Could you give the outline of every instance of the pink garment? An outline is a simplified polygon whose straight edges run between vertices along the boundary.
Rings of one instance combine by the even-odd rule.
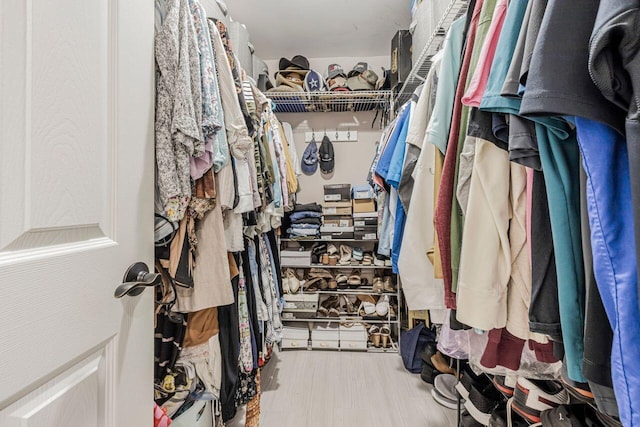
[[[168,417],[166,413],[166,409],[161,407],[154,403],[154,427],[168,427],[173,421]]]
[[[462,104],[473,107],[479,107],[486,88],[497,45],[505,19],[508,0],[499,0],[495,8],[491,24],[489,28],[480,54],[480,58],[466,92],[462,99]]]
[[[526,170],[526,230],[527,244],[529,255],[529,259],[530,265],[532,262],[532,250],[531,246],[532,232],[532,208],[533,186],[533,179],[534,173],[533,169],[527,167]]]

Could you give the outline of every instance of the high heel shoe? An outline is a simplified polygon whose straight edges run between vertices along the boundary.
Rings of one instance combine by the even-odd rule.
[[[381,336],[380,329],[378,326],[374,325],[369,328],[369,338],[372,343],[374,347],[379,348],[380,346]]]
[[[297,276],[294,270],[290,268],[286,268],[283,280],[283,289],[285,293],[295,293],[299,291],[300,285],[300,281]],[[286,285],[286,290],[285,288]]]
[[[385,325],[380,328],[380,334],[383,348],[387,348],[390,340],[391,330],[389,325]]]

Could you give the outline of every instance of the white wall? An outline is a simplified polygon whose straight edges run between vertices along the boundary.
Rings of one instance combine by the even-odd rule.
[[[325,184],[347,183],[354,185],[366,183],[367,174],[376,151],[376,142],[380,140],[382,131],[379,126],[379,117],[373,129],[371,127],[371,123],[375,115],[375,111],[351,113],[347,112],[333,113],[279,113],[278,117],[282,121],[288,122],[292,125],[297,152],[300,160],[307,145],[305,141],[305,132],[315,130],[318,149],[324,134],[324,129],[358,131],[358,142],[333,142],[332,135],[328,134],[333,143],[335,158],[335,168],[332,174],[324,174],[318,169],[315,174],[308,176],[303,174],[299,177],[300,189],[298,196],[298,203],[321,202],[323,199],[323,188]]]

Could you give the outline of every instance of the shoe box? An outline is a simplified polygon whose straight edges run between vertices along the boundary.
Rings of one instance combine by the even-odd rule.
[[[351,184],[328,184],[324,186],[324,202],[347,202],[351,200]]]
[[[283,250],[280,252],[281,260],[281,265],[289,267],[309,267],[311,264],[311,251],[287,250]]]
[[[323,210],[323,215],[335,216],[336,215],[352,215],[352,206],[351,201],[339,201],[337,202],[322,202]]]
[[[352,199],[356,200],[357,199],[372,199],[374,196],[373,190],[369,184],[363,185],[357,185],[352,187]]]
[[[378,212],[367,212],[365,213],[353,213],[353,225],[357,227],[372,226],[378,226]]]
[[[354,350],[367,350],[368,335],[363,323],[342,323],[339,327],[339,335],[340,343],[339,345],[341,349]]]
[[[375,200],[372,198],[367,199],[354,199],[352,202],[353,213],[367,213],[376,212]]]
[[[354,240],[377,240],[377,225],[373,226],[366,226],[354,227]]]
[[[282,315],[283,319],[287,319],[308,318],[315,317],[318,308],[319,298],[319,294],[312,294],[296,293],[294,294],[285,294],[283,297],[285,302],[284,303],[283,311]]]
[[[288,325],[283,327],[283,337],[281,345],[282,348],[290,349],[294,349],[298,348],[307,350],[310,333],[308,324],[304,324],[302,325],[298,325],[290,326]]]
[[[312,329],[311,333],[312,349],[339,349],[340,332],[338,324],[330,323],[324,323],[320,324],[315,324]]]
[[[328,215],[323,218],[323,225],[328,228],[331,227],[354,227],[354,220],[351,216],[345,215]]]
[[[354,227],[332,227],[322,226],[320,229],[322,239],[330,240],[335,239],[354,239]]]

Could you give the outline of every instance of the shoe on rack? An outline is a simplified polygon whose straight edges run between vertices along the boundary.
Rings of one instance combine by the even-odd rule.
[[[461,396],[466,400],[468,400],[470,391],[472,387],[477,387],[475,388],[481,389],[492,383],[485,375],[476,375],[473,371],[469,365],[465,364],[461,369],[460,381],[456,385],[456,389]]]
[[[374,254],[373,257],[373,263],[375,266],[384,267],[386,262],[386,259],[388,259],[388,257],[380,254]]]
[[[376,314],[380,317],[384,317],[388,315],[390,306],[389,303],[389,297],[388,295],[384,295],[379,298],[379,299],[376,305]]]
[[[358,314],[362,317],[373,316],[376,312],[376,301],[373,296],[369,295],[358,295],[357,297],[361,302],[358,308]]]
[[[443,354],[439,350],[430,359],[432,366],[440,372],[444,374],[449,374],[454,375],[456,374],[455,370],[450,367],[449,363]]]
[[[526,427],[529,425],[519,417],[511,417],[511,423],[509,423],[507,412],[507,409],[505,405],[501,405],[492,412],[489,420],[488,427]]]
[[[391,338],[391,330],[389,325],[387,324],[386,324],[380,328],[381,339],[383,348],[387,348],[390,342]]]
[[[441,374],[436,377],[434,381],[434,388],[443,396],[450,400],[457,401],[458,397],[457,392],[455,386],[457,382],[457,378],[453,375],[449,374]]]
[[[342,295],[342,297],[344,301],[344,310],[348,315],[352,315],[356,313],[357,313],[357,309],[355,308],[355,304],[357,300],[357,297],[353,295]]]
[[[380,346],[381,339],[380,328],[376,325],[374,325],[369,328],[369,338],[372,343],[374,347],[379,348]]]
[[[533,423],[537,423],[541,420],[540,415],[542,411],[552,409],[562,404],[570,404],[570,395],[562,385],[554,381],[532,380],[520,377],[518,380],[514,391],[513,410],[528,421]]]
[[[328,244],[326,248],[326,252],[330,255],[338,254],[338,249],[335,245],[330,243],[331,244]]]
[[[328,265],[333,266],[334,266],[338,265],[340,257],[336,254],[331,254],[333,255],[328,255]]]
[[[451,399],[446,396],[443,396],[435,387],[431,389],[431,394],[434,400],[440,405],[450,409],[457,409],[457,403],[458,405],[457,399]],[[434,379],[436,380],[442,375],[440,375]]]
[[[371,253],[366,253],[363,255],[362,264],[362,265],[367,266],[371,266],[373,263],[374,258],[373,257]]]
[[[353,254],[352,248],[346,245],[341,245],[340,248],[340,258],[338,262],[339,265],[349,265],[351,264],[352,252]]]
[[[423,363],[422,372],[421,370],[420,376],[423,381],[429,384],[433,384],[435,380],[440,374],[438,371],[429,364],[425,363]]]
[[[338,289],[344,289],[348,288],[348,277],[344,274],[337,274],[335,278],[337,285]]]
[[[464,410],[463,410],[461,414],[460,427],[482,427],[483,425],[479,423],[470,415],[468,411]]]
[[[316,292],[319,290],[323,290],[327,288],[328,286],[327,282],[324,278],[318,277],[314,277],[316,278],[311,278],[304,283],[303,291],[306,292]]]
[[[510,374],[505,376],[499,375],[494,375],[493,380],[494,386],[504,395],[508,398],[513,396],[517,381],[517,375]]]
[[[595,404],[595,399],[594,395],[591,391],[588,383],[582,383],[571,380],[565,376],[563,371],[562,379],[561,377],[562,384],[573,399],[580,403]]]
[[[469,397],[465,402],[465,407],[474,419],[483,425],[487,426],[489,422],[492,413],[499,405],[503,398],[491,382],[483,388],[476,388],[475,386],[471,386],[469,393]]]
[[[287,273],[288,269],[284,271],[284,272],[282,275],[282,288],[284,293],[286,294],[290,293],[289,279],[287,275]]]
[[[396,292],[396,285],[393,280],[392,276],[384,276],[383,281],[383,287],[384,291],[389,292]]]
[[[363,262],[363,252],[362,248],[358,247],[354,247],[352,251],[352,260],[354,260],[358,263],[360,263],[362,260]]]
[[[379,293],[383,293],[384,289],[383,279],[380,277],[374,277],[373,282],[372,288],[373,292]]]
[[[573,411],[574,406],[569,406],[561,405],[555,408],[543,411],[541,414],[541,425],[547,427],[583,427],[587,425],[581,420],[579,415]],[[594,421],[593,425],[598,425],[599,421]]]
[[[354,270],[348,279],[348,287],[352,289],[355,289],[359,287],[362,283],[361,274],[359,270]]]
[[[283,280],[283,288],[285,287],[284,283],[286,282],[287,291],[286,289],[284,293],[297,293],[300,288],[300,281],[297,276],[294,269],[287,268],[284,275]]]

